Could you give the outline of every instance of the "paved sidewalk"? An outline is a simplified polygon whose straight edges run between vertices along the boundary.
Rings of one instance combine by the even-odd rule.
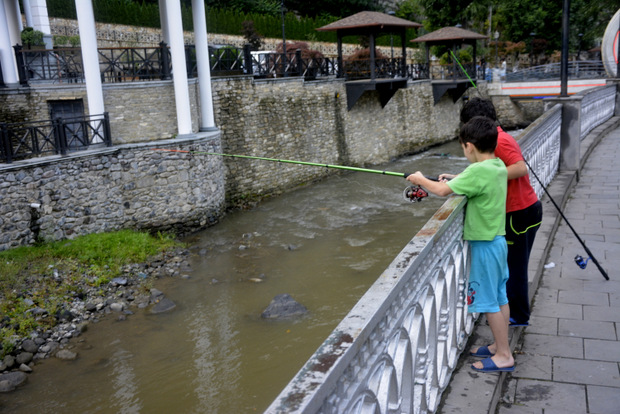
[[[547,196],[543,196],[544,220],[536,239],[530,264],[530,286],[532,299],[532,315],[529,327],[511,329],[511,345],[515,351],[516,367],[514,373],[484,374],[473,372],[469,367],[475,359],[468,356],[467,347],[462,355],[438,412],[443,413],[526,413],[547,414],[620,413],[620,271],[620,231],[620,121],[615,117],[589,136],[582,144],[585,159],[577,183],[575,174],[559,174],[548,190],[570,223],[609,275],[607,282],[591,260],[585,270],[575,265],[574,256],[580,255],[587,259],[587,254]],[[483,318],[477,325],[468,346],[492,343],[490,330]]]

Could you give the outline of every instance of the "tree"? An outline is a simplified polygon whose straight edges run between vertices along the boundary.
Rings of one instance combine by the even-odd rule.
[[[306,0],[285,0],[284,3],[286,8],[290,11],[296,11],[299,15],[315,16],[328,15],[341,17],[345,17],[363,11],[379,11],[383,9],[378,6],[376,0],[314,0],[310,1]]]
[[[263,37],[257,32],[254,26],[254,21],[243,21],[242,24],[242,33],[248,44],[252,45],[252,50],[259,50],[261,46],[263,41]]]

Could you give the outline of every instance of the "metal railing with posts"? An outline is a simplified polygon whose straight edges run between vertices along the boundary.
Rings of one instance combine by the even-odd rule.
[[[18,123],[0,123],[0,162],[5,163],[41,156],[60,154],[64,155],[71,152],[112,145],[108,112],[101,115],[95,115],[71,118],[59,118],[52,120]]]
[[[587,135],[593,129],[613,116],[615,111],[616,91],[616,85],[609,85],[600,87],[590,90],[578,93],[578,95],[584,95],[581,104],[581,139],[584,139]]]
[[[168,47],[163,44],[163,46],[152,48],[99,48],[99,65],[102,82],[116,82],[166,79],[170,77],[171,68]],[[19,46],[15,46],[15,50],[18,67],[18,72],[21,84],[44,82],[61,83],[84,82],[84,70],[80,48],[68,48],[37,50],[31,50],[23,49]]]
[[[99,65],[103,82],[117,82],[136,81],[169,79],[171,70],[169,50],[163,41],[160,47],[124,48],[99,48]]]
[[[533,174],[529,174],[530,182],[539,199],[543,196],[544,192],[543,184],[546,188],[558,172],[560,157],[560,146],[562,115],[562,107],[557,105],[545,113],[533,123],[525,129],[520,137],[519,142],[522,149],[523,156],[540,180],[540,182],[535,178]]]
[[[28,84],[29,82],[42,83],[69,83],[84,82],[84,77],[81,50],[78,48],[66,48],[50,50],[44,49],[23,49],[20,45],[14,46],[17,62],[19,79],[21,84]]]
[[[270,78],[296,76],[309,80],[325,77],[343,77],[347,80],[370,79],[371,61],[367,59],[343,61],[342,68],[338,68],[338,60],[334,58],[318,57],[302,57],[303,53],[299,50],[288,52],[285,57],[283,53],[269,52],[252,53],[247,47],[242,50],[233,47],[209,48],[210,71],[213,76],[225,76],[237,74],[250,74],[257,78]],[[98,48],[101,80],[106,83],[128,82],[171,79],[172,70],[169,47],[162,41],[158,47],[108,48]],[[63,48],[51,50],[24,50],[19,45],[15,47],[20,83],[25,85],[30,82],[63,83],[84,82],[84,72],[82,58],[79,48]],[[390,78],[427,79],[465,78],[461,68],[432,66],[429,70],[429,64],[405,64],[402,58],[375,58],[375,78],[382,79]],[[186,45],[185,50],[186,64],[189,77],[197,77],[197,63],[194,45]],[[471,77],[475,70],[466,66]]]
[[[560,79],[561,63],[552,63],[550,64],[530,67],[522,70],[506,73],[506,82],[518,82],[544,80]],[[606,78],[607,76],[604,65],[602,61],[568,61],[568,78],[573,80],[576,79],[587,79]]]

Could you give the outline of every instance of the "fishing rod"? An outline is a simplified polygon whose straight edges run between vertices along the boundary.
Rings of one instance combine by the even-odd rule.
[[[589,257],[585,259],[579,255],[574,258],[575,262],[581,269],[585,269],[589,260],[592,260],[593,262],[606,280],[610,280],[606,272],[599,263],[584,242],[580,237],[576,231],[572,226],[558,205],[551,196],[544,185],[539,178],[528,162],[524,159],[527,166],[541,186],[548,197],[559,213],[571,230],[577,239],[583,247]]]
[[[478,89],[476,85],[471,78],[456,56],[452,51],[451,49],[450,52],[453,57],[460,67],[463,72],[467,77],[474,87],[474,88]],[[475,68],[475,65],[474,66]]]
[[[161,151],[182,153],[186,153],[192,155],[208,155],[247,159],[302,165],[345,170],[359,172],[379,174],[407,178],[410,174],[405,173],[371,169],[331,164],[318,163],[292,160],[253,156],[219,153],[169,149],[153,148],[154,151]],[[408,186],[403,193],[403,197],[410,202],[418,202],[429,195],[421,186]],[[427,177],[426,178],[434,181],[438,181],[437,177]]]

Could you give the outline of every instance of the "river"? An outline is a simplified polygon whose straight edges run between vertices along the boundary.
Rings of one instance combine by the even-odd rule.
[[[79,356],[77,360],[69,362],[50,359],[36,365],[26,385],[9,394],[0,394],[0,411],[10,413],[247,413],[263,411],[406,244],[445,200],[432,195],[417,204],[405,201],[402,194],[408,182],[398,177],[356,172],[340,174],[262,202],[252,210],[229,213],[219,224],[186,238],[191,251],[191,270],[182,278],[159,279],[153,284],[178,305],[172,312],[156,315],[137,310],[123,322],[109,316],[72,341]],[[461,172],[467,164],[457,141],[453,141],[424,152],[373,168],[411,173],[420,170],[427,175]],[[264,320],[259,316],[275,295],[287,293],[310,310],[308,316],[287,321]]]

